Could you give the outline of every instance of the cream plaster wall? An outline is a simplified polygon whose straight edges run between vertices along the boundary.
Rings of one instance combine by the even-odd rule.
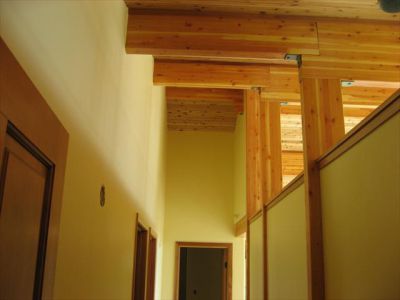
[[[173,299],[174,289],[175,255],[175,242],[180,241],[210,242],[233,243],[233,300],[244,300],[244,284],[245,242],[243,238],[234,238],[234,229],[232,220],[234,191],[233,186],[233,165],[234,161],[233,154],[233,133],[199,132],[172,132],[167,133],[167,169],[166,192],[166,203],[163,263],[162,300],[168,300]]]
[[[307,261],[305,195],[304,185],[301,185],[269,210],[268,209],[267,215],[268,275],[268,299],[273,300],[305,300],[308,298],[307,291]]]
[[[400,112],[332,163],[321,170],[322,205],[326,284],[326,300],[358,299],[371,300],[391,300],[400,299],[400,121]]]

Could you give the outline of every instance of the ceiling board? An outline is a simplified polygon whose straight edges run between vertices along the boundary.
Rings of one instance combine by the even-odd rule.
[[[125,0],[128,6],[135,9],[153,9],[184,10],[199,13],[209,13],[215,12],[266,15],[286,15],[309,16],[345,18],[378,20],[400,20],[400,14],[387,13],[383,12],[380,8],[377,0],[267,0],[229,0],[187,0],[183,1],[179,0]]]
[[[236,119],[238,114],[243,112],[243,90],[227,89],[199,88],[186,88],[166,87],[167,110],[168,114],[167,120],[169,130],[184,131],[235,131]]]

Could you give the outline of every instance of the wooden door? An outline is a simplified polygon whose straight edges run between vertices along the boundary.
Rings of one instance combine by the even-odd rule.
[[[68,140],[68,134],[2,40],[0,40],[0,183],[0,299],[14,300],[27,299],[48,299],[52,298],[56,257],[63,182]]]

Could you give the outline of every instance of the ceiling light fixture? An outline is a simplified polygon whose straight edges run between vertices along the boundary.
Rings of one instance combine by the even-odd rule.
[[[382,10],[388,13],[396,13],[400,12],[400,0],[380,0],[379,2]]]

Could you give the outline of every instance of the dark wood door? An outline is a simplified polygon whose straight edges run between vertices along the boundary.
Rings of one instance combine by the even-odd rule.
[[[11,53],[4,42],[0,40],[0,161],[0,299],[14,300],[52,298],[56,257],[63,182],[68,140],[68,134]]]

